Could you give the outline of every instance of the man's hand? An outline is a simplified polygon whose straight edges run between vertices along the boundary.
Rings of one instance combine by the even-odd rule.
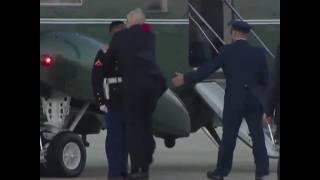
[[[265,123],[271,124],[273,120],[274,119],[270,116],[268,116],[264,113],[263,115],[263,119]]]
[[[106,105],[100,105],[99,110],[100,108],[100,111],[107,113],[108,113],[108,107],[107,109]]]
[[[183,85],[184,83],[184,75],[180,73],[176,73],[178,72],[174,73],[177,75],[173,78],[172,77],[172,82],[174,86],[178,87]]]

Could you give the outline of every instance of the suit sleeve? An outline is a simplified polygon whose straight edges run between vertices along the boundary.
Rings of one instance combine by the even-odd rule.
[[[198,82],[199,82],[207,77],[218,69],[222,67],[224,62],[224,48],[221,48],[220,53],[216,58],[211,61],[208,62],[199,67],[196,71],[192,71],[185,74],[184,75],[184,79],[186,84],[194,84]]]
[[[94,96],[99,105],[105,105],[107,102],[104,96],[103,82],[104,78],[103,67],[102,61],[103,57],[104,54],[102,50],[99,50],[94,60],[92,71],[92,75],[91,79]]]
[[[274,75],[274,79],[271,84],[268,94],[267,105],[266,110],[266,114],[269,116],[273,116],[273,112],[280,101],[280,48],[279,46],[277,53],[275,65]]]

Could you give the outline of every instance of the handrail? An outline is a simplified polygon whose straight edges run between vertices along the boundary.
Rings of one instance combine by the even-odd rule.
[[[189,3],[188,4],[193,11],[200,19],[209,29],[220,41],[224,46],[225,44],[225,43],[220,37],[207,22],[194,7]]]
[[[251,29],[251,32],[254,36],[259,42],[267,51],[271,56],[273,58],[275,58],[274,54],[270,51],[270,50],[260,38],[254,31],[255,30]],[[238,12],[230,3],[225,0],[222,0],[238,17],[241,21],[245,21],[244,20],[240,14]]]
[[[214,48],[217,53],[219,53],[219,51],[217,49],[206,34],[199,24],[200,23],[196,22],[196,20],[189,14],[190,19],[196,24],[202,33],[208,41],[213,48]]]
[[[219,51],[215,46],[210,39],[206,34],[202,28],[197,21],[193,18],[191,14],[189,14],[189,18],[195,23],[202,33],[213,48],[216,52],[217,54],[221,53]],[[216,71],[218,72],[222,72],[222,69],[220,68]],[[198,68],[193,69],[195,70]]]
[[[192,9],[192,10],[199,18],[207,27],[220,41],[221,43],[225,45],[225,43],[220,37],[213,29],[208,23],[200,14],[193,6],[192,4],[188,2],[189,7]],[[251,29],[251,32],[254,36],[264,48],[271,56],[273,58],[275,58],[274,54],[270,51],[270,50],[261,39],[255,32],[255,31]],[[222,0],[223,2],[224,3],[236,14],[241,21],[245,21],[244,20],[234,7],[228,2],[226,0]]]

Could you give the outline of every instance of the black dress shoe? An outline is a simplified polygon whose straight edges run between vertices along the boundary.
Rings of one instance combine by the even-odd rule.
[[[127,178],[127,180],[148,180],[149,178],[149,174],[145,172],[140,172],[138,173],[134,173],[130,174]]]
[[[213,171],[208,171],[207,173],[207,177],[212,180],[224,180],[224,177],[215,175]]]

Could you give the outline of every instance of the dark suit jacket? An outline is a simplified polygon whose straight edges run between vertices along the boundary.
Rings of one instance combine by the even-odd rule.
[[[186,73],[184,76],[186,83],[195,83],[204,79],[221,67],[223,69],[226,79],[225,99],[224,108],[233,108],[240,109],[249,104],[252,108],[261,107],[263,99],[264,93],[268,83],[269,75],[264,49],[251,46],[246,40],[239,40],[233,43],[223,46],[220,50],[220,54],[213,60],[203,65],[196,71]]]
[[[144,86],[151,86],[145,83],[150,81],[152,78],[151,82],[160,83],[161,93],[165,92],[166,86],[165,79],[162,74],[158,65],[156,62],[155,47],[155,35],[152,30],[151,26],[147,24],[141,25],[135,25],[127,29],[121,31],[115,34],[112,39],[108,50],[106,56],[105,60],[103,63],[104,65],[112,62],[112,60],[117,59],[119,62],[119,67],[120,71],[123,76],[123,89],[125,94],[135,91],[137,91]]]

